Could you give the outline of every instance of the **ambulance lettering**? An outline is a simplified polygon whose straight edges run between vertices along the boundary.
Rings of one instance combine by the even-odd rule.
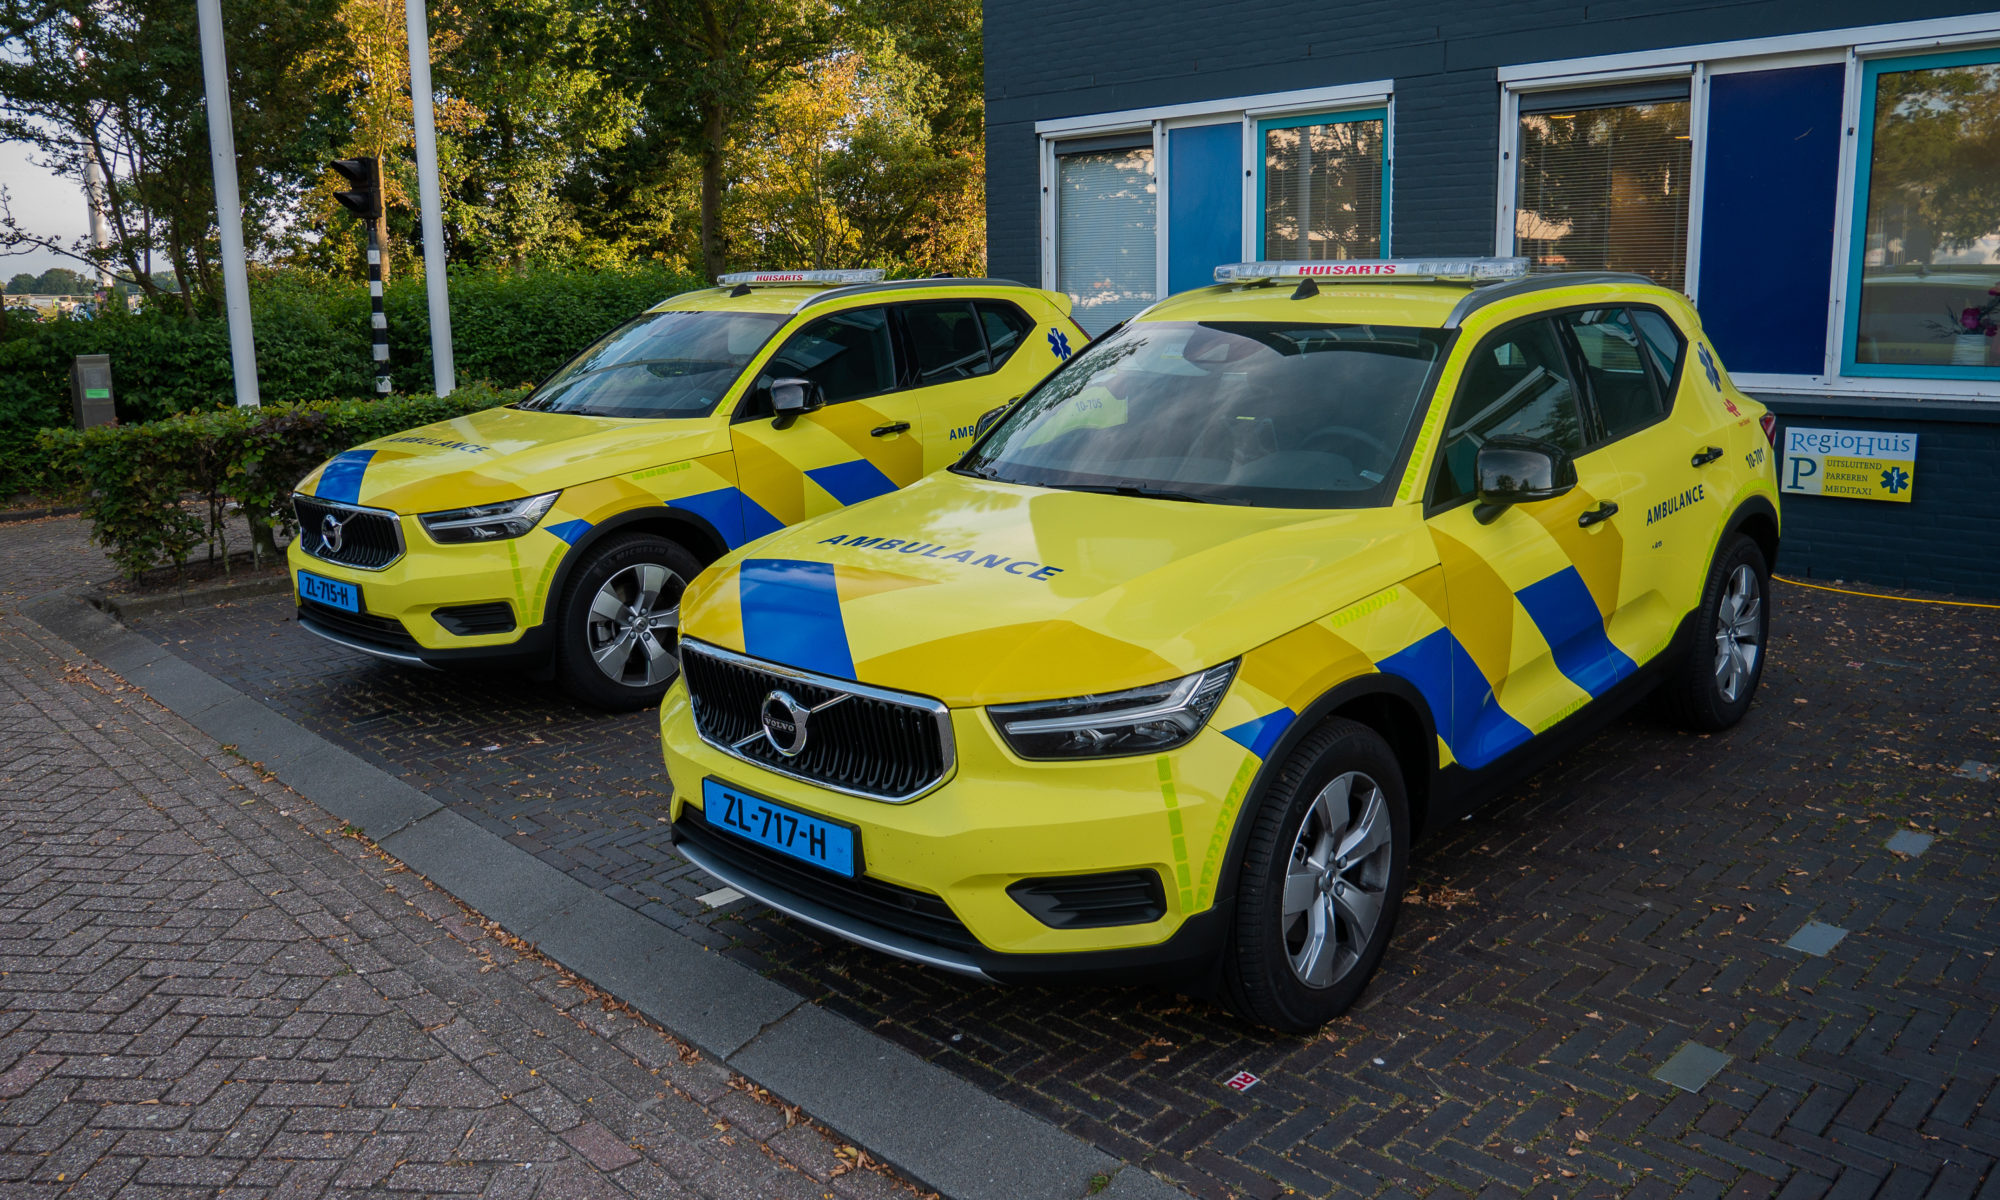
[[[1648,513],[1646,524],[1650,525],[1671,515],[1692,504],[1699,502],[1705,498],[1703,485],[1698,484],[1693,487],[1653,506]]]
[[[924,558],[933,558],[943,562],[957,562],[989,570],[998,569],[1008,574],[1035,580],[1049,580],[1065,569],[1027,560],[989,553],[983,555],[971,549],[948,552],[944,544],[856,535],[836,535],[820,540],[819,544],[844,546],[851,549],[891,550]]]

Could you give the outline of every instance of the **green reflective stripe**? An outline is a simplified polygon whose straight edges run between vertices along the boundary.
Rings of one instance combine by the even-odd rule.
[[[546,605],[552,577],[564,556],[561,551],[548,555],[543,572],[538,580],[534,596],[537,612]],[[521,624],[525,627],[534,623],[529,620],[527,612],[523,612],[519,617]]]
[[[1246,754],[1225,796],[1212,832],[1202,871],[1200,892],[1211,906],[1214,902],[1214,892],[1235,819],[1261,760],[1254,754]]]
[[[1187,855],[1186,842],[1173,775],[1171,757],[1162,755],[1157,761],[1161,790],[1165,801],[1175,860],[1175,870],[1181,913],[1186,914],[1193,911],[1194,889]]]
[[[517,539],[509,539],[505,543],[509,555],[515,586],[519,612],[525,617],[527,610],[527,599],[524,574],[518,552]]]
[[[1415,499],[1425,480],[1420,469],[1449,408],[1449,398],[1434,391],[1431,407],[1404,467],[1405,473],[1398,491],[1398,502],[1407,502]]]

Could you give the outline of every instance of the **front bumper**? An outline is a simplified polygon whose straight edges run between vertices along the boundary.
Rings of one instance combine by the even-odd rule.
[[[1179,981],[1208,972],[1228,938],[1228,905],[1216,905],[1216,883],[1247,777],[1244,748],[1210,729],[1171,754],[1070,763],[1024,762],[1004,748],[981,709],[951,711],[959,761],[944,783],[915,801],[895,804],[853,796],[770,772],[705,744],[696,731],[684,683],[675,683],[661,706],[663,754],[675,787],[671,813],[676,839],[689,859],[731,887],[807,922],[876,949],[961,974],[1006,981],[1115,977],[1122,981]],[[867,874],[853,882],[781,858],[714,828],[702,811],[703,780],[709,778],[857,827]],[[1145,923],[1055,929],[1028,911],[1007,889],[1023,880],[1134,870],[1154,871],[1164,886],[1164,914]]]
[[[428,539],[409,516],[401,517],[406,553],[382,570],[365,570],[330,562],[306,553],[296,539],[286,551],[294,598],[298,599],[298,574],[301,569],[359,587],[364,611],[352,617],[300,602],[301,625],[333,641],[391,660],[439,665],[451,662],[527,658],[546,653],[549,645],[542,617],[549,588],[568,543],[539,529],[503,542],[441,547]],[[504,632],[463,635],[450,631],[436,616],[438,609],[504,603],[513,616],[513,628]]]

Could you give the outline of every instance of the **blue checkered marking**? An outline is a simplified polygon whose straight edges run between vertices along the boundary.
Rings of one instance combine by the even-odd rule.
[[[1284,733],[1296,719],[1297,714],[1288,708],[1281,708],[1273,712],[1224,730],[1224,735],[1239,743],[1261,759],[1267,759]]]
[[[349,450],[336,455],[325,467],[315,491],[317,498],[351,504],[359,504],[361,486],[366,469],[377,451],[373,450]]]
[[[739,597],[746,654],[838,678],[854,679],[855,672],[839,603],[833,564],[792,560],[751,558],[743,561],[739,569]]]
[[[572,545],[593,526],[592,522],[581,519],[574,519],[545,527],[547,531]]]
[[[843,506],[850,505],[897,490],[897,485],[872,462],[864,458],[809,470],[805,474]]]
[[[1448,629],[1440,629],[1376,664],[1384,673],[1396,675],[1410,681],[1419,690],[1454,757],[1468,767],[1482,767],[1531,739],[1530,730],[1504,711],[1475,661]]]
[[[1636,671],[1636,664],[1613,644],[1607,636],[1598,606],[1576,568],[1568,567],[1515,593],[1549,646],[1559,671],[1594,698],[1603,695],[1611,686]]]

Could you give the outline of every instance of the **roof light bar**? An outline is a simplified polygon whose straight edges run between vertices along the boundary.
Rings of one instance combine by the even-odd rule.
[[[1486,284],[1522,278],[1529,273],[1529,259],[1522,257],[1488,257],[1484,258],[1370,259],[1324,261],[1264,261],[1217,265],[1213,273],[1217,283],[1245,283],[1266,280],[1312,279],[1321,282],[1365,282],[1388,278],[1403,280],[1430,280]]]
[[[885,274],[884,269],[855,269],[739,272],[717,276],[717,284],[725,286],[759,286],[802,285],[833,286],[881,282]]]

